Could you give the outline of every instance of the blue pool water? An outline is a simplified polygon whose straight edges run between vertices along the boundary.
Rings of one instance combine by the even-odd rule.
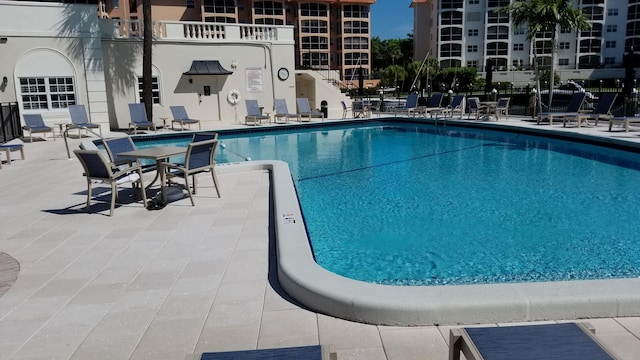
[[[444,130],[423,124],[382,124],[376,125],[222,136],[217,159],[220,163],[242,161],[246,158],[285,160],[291,168],[317,262],[328,270],[353,279],[383,284],[406,285],[462,284],[636,277],[640,275],[640,221],[640,160],[637,154],[583,144],[512,133],[450,127]]]

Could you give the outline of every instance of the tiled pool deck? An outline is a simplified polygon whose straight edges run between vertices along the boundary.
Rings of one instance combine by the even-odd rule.
[[[107,206],[95,207],[98,213],[84,213],[86,183],[77,159],[68,160],[63,141],[49,139],[25,145],[27,160],[18,160],[0,169],[0,251],[13,256],[21,265],[16,283],[0,299],[0,359],[195,359],[203,352],[322,344],[330,346],[340,359],[447,359],[450,326],[395,327],[367,325],[329,317],[300,307],[279,289],[274,271],[274,252],[270,245],[269,200],[269,174],[263,171],[218,174],[223,197],[217,198],[211,182],[201,178],[195,208],[185,199],[172,203],[160,211],[146,211],[139,202],[117,207],[113,217],[106,216]],[[640,317],[589,319],[599,339],[623,359],[637,359],[640,352]],[[606,123],[596,128],[564,128],[560,125],[537,125],[514,118],[501,124],[577,132],[640,143],[640,132],[608,132]],[[71,146],[76,149],[80,140],[71,139]]]

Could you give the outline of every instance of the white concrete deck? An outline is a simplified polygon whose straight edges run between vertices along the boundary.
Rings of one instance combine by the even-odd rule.
[[[274,254],[269,245],[269,175],[263,171],[218,174],[223,197],[217,199],[212,183],[203,176],[194,208],[186,198],[171,204],[161,211],[148,211],[139,203],[133,202],[117,207],[113,217],[107,217],[108,206],[93,206],[99,213],[85,214],[84,208],[86,184],[78,160],[67,160],[63,141],[43,141],[25,144],[26,160],[16,160],[10,165],[4,164],[0,173],[0,250],[18,260],[21,269],[16,282],[0,299],[0,359],[194,359],[203,352],[321,344],[331,346],[340,359],[446,359],[449,326],[399,327],[368,325],[341,320],[306,310],[292,302],[279,288],[273,269]],[[623,359],[636,359],[640,351],[640,317],[589,319],[599,339]],[[561,131],[571,131],[640,143],[640,132],[608,132],[606,122],[597,128],[564,128],[560,125],[538,125],[513,119],[503,124]],[[71,140],[71,145],[76,149],[80,141]]]

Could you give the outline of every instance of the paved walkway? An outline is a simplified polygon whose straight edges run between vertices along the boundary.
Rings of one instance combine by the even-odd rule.
[[[397,327],[368,325],[341,320],[304,309],[291,300],[279,289],[273,269],[274,255],[269,224],[269,175],[261,170],[239,173],[219,172],[222,197],[217,199],[212,183],[205,176],[200,180],[194,208],[187,198],[170,204],[162,211],[149,211],[122,195],[124,205],[117,207],[113,217],[108,217],[108,205],[94,206],[95,214],[84,213],[86,184],[79,161],[67,159],[63,141],[49,139],[26,145],[26,160],[17,160],[0,171],[0,250],[19,261],[20,272],[15,283],[0,299],[0,359],[196,359],[203,352],[322,344],[331,346],[340,359],[447,359],[449,326]],[[640,352],[640,317],[591,319],[599,338],[623,359],[637,359]],[[557,131],[577,131],[640,142],[639,132],[608,132],[606,127],[579,129],[545,125]],[[532,127],[538,126],[515,119],[504,124]],[[72,146],[76,149],[80,141],[72,140]]]

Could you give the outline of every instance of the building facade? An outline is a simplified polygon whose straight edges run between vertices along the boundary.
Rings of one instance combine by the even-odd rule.
[[[490,58],[500,71],[529,69],[533,66],[535,48],[539,64],[550,64],[552,57],[552,48],[549,34],[541,34],[535,40],[535,44],[527,39],[525,26],[515,28],[508,15],[499,9],[520,0],[413,0],[411,5],[414,10],[414,58],[422,58],[428,54],[437,58],[442,67],[475,67],[481,70]],[[609,69],[622,67],[623,55],[632,48],[640,49],[640,0],[575,0],[575,6],[581,9],[589,19],[591,29],[583,31],[573,31],[561,29],[557,37],[556,62],[555,66],[557,70]]]
[[[371,61],[370,40],[370,7],[376,0],[317,0],[313,1],[301,0],[152,0],[152,18],[156,21],[188,21],[236,24],[277,25],[291,25],[294,30],[296,68],[323,70],[329,78],[332,72],[337,72],[337,83],[344,86],[346,82],[358,76],[361,67],[365,79],[369,78]],[[101,15],[113,19],[128,19],[133,20],[142,18],[142,0],[104,0],[100,2]]]

